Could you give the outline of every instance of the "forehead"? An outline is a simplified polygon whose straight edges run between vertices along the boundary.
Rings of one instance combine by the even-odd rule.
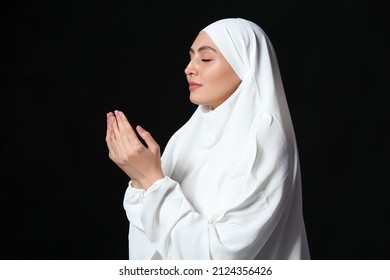
[[[206,32],[202,31],[201,31],[195,39],[191,47],[192,50],[196,51],[200,48],[206,46],[208,46],[218,50],[218,49],[214,42],[213,41]]]

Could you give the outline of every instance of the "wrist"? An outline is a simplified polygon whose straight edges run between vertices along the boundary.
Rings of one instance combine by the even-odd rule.
[[[137,189],[143,189],[143,188],[140,183],[136,180],[133,180],[132,178],[131,183],[131,187]]]
[[[156,173],[154,176],[150,176],[141,182],[140,183],[141,187],[146,190],[152,186],[155,182],[164,178],[165,177],[163,173],[162,172],[158,172],[160,173]]]

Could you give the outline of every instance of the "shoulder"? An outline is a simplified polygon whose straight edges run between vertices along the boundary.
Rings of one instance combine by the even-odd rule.
[[[281,157],[284,158],[292,156],[296,153],[296,145],[294,135],[291,131],[292,128],[287,125],[273,114],[268,112],[264,112],[260,119],[257,123],[256,132],[256,140],[257,144],[261,147],[262,152],[270,153],[279,158]]]

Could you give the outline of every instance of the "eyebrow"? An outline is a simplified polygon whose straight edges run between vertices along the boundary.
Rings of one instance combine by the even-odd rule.
[[[208,50],[212,51],[216,53],[217,53],[216,49],[213,48],[209,46],[203,46],[199,48],[198,51],[199,52],[200,52]],[[194,51],[191,47],[189,51],[190,53],[194,53]]]

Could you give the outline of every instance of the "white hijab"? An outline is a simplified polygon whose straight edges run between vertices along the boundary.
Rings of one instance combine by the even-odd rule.
[[[301,208],[301,182],[298,152],[294,132],[276,57],[272,44],[262,29],[250,21],[239,18],[229,18],[216,21],[202,30],[208,34],[242,81],[237,90],[222,104],[213,110],[201,105],[196,110],[187,123],[172,136],[165,149],[162,158],[164,173],[179,183],[184,194],[195,211],[206,218],[216,226],[210,229],[210,251],[215,259],[240,258],[308,258],[307,243]],[[241,230],[247,232],[245,250],[238,252],[233,249],[243,247]],[[229,244],[229,250],[225,250],[225,244]],[[237,230],[230,230],[237,225]],[[229,251],[234,255],[229,256]]]

